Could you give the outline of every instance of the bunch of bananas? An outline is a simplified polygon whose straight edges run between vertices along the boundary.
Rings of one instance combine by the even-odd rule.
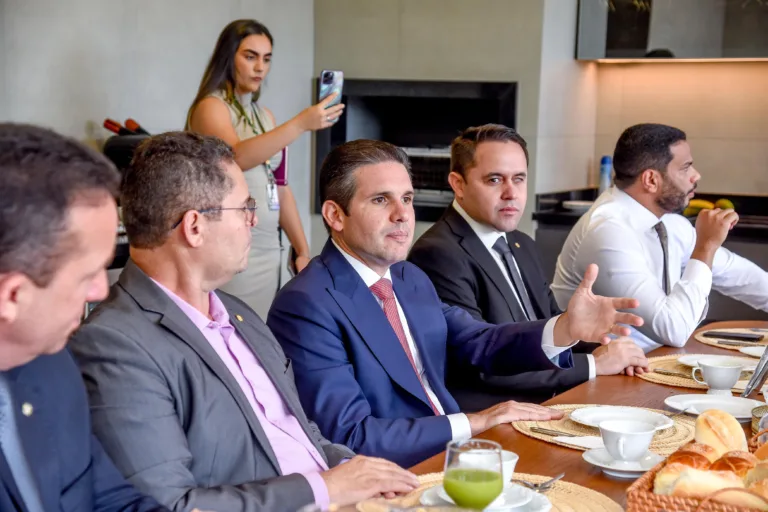
[[[692,199],[682,214],[687,217],[695,217],[701,210],[718,208],[721,209],[735,209],[734,205],[729,199],[720,199],[713,203],[709,201],[701,199]]]

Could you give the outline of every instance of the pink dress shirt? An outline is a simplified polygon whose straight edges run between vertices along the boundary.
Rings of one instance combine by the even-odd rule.
[[[214,292],[209,293],[209,309],[210,319],[158,282],[154,281],[185,314],[201,332],[225,364],[248,400],[273,449],[283,475],[298,473],[306,478],[312,489],[316,504],[325,509],[330,505],[327,487],[319,473],[328,469],[326,462],[314,446],[294,415],[290,412],[276,388],[251,349],[240,337],[232,325],[227,310]]]

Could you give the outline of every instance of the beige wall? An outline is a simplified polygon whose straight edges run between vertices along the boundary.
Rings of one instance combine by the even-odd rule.
[[[577,18],[577,1],[545,0],[540,71],[540,84],[538,114],[538,128],[535,167],[531,167],[535,175],[535,185],[529,188],[529,204],[532,209],[534,205],[533,194],[583,188],[589,185],[589,180],[594,163],[594,140],[597,102],[597,64],[575,60],[575,49]]]
[[[0,0],[0,119],[40,124],[97,145],[112,134],[100,126],[108,116],[120,121],[133,117],[154,133],[183,128],[187,111],[219,33],[228,22],[239,18],[255,18],[267,24],[275,39],[273,68],[265,84],[263,101],[282,122],[309,106],[312,99],[313,47],[313,0],[162,0],[105,1],[101,0]],[[289,174],[301,217],[308,234],[310,222],[310,135],[305,133],[290,147]]]
[[[597,105],[597,125],[595,147],[595,160],[604,154],[611,155],[616,140],[623,129],[633,124],[644,122],[657,122],[676,126],[686,131],[692,148],[695,165],[702,175],[699,190],[703,192],[743,194],[768,194],[768,62],[717,62],[713,63],[601,64],[598,71],[599,99]]]
[[[539,87],[544,1],[535,0],[315,0],[315,75],[323,69],[342,69],[348,78],[465,81],[510,81],[518,83],[518,129],[529,142],[532,156],[531,169],[535,169],[537,154]],[[326,235],[319,215],[312,215],[312,251],[316,254],[322,247]],[[536,173],[532,171],[529,189],[532,195],[536,186]],[[531,230],[530,209],[523,224],[524,229]],[[416,231],[416,237],[427,228],[427,224],[419,224]]]

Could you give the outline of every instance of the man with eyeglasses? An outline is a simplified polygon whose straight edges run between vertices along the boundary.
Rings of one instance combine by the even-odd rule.
[[[178,132],[155,136],[142,143],[124,177],[121,198],[124,222],[130,245],[130,259],[107,300],[100,304],[72,339],[71,346],[86,381],[95,432],[119,469],[133,484],[173,510],[186,511],[193,507],[218,511],[294,511],[309,503],[346,505],[381,494],[388,496],[414,489],[418,484],[416,477],[390,462],[355,455],[348,448],[330,443],[306,417],[296,391],[291,363],[263,321],[244,302],[217,289],[246,267],[251,238],[250,229],[257,222],[255,205],[230,147],[217,138]]]

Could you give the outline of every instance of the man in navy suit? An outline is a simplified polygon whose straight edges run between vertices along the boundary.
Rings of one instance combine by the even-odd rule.
[[[110,162],[100,154],[48,130],[25,125],[0,123],[0,510],[33,512],[54,511],[75,512],[98,511],[166,511],[153,500],[141,495],[123,479],[92,434],[87,399],[81,375],[65,347],[69,335],[78,326],[86,302],[105,298],[107,290],[106,267],[113,257],[118,214],[114,198],[120,177]]]
[[[594,266],[566,312],[550,320],[494,325],[475,320],[461,308],[444,306],[427,276],[418,267],[404,261],[412,240],[414,226],[413,195],[407,156],[401,149],[381,141],[359,140],[340,145],[328,155],[319,171],[323,219],[331,236],[322,252],[277,295],[266,322],[294,364],[296,381],[303,406],[329,440],[345,444],[358,453],[382,457],[407,467],[441,451],[451,439],[466,439],[499,424],[517,420],[545,420],[563,416],[560,412],[536,405],[505,402],[474,414],[462,414],[444,384],[447,363],[490,374],[507,375],[525,371],[572,366],[570,347],[580,340],[607,342],[609,333],[624,335],[630,331],[617,323],[641,324],[639,317],[616,310],[636,307],[635,300],[595,297],[589,289],[598,272]]]

